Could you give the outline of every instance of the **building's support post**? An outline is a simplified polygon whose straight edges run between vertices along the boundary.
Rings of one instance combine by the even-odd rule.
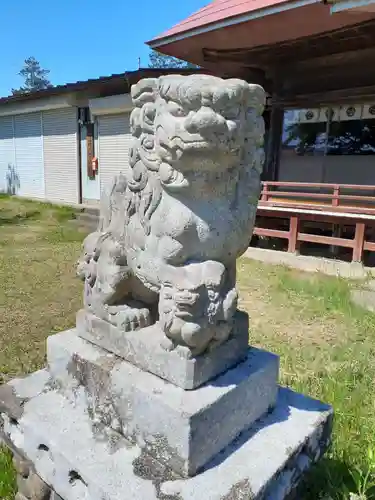
[[[332,224],[332,234],[333,238],[341,238],[342,236],[342,226],[338,224]],[[335,245],[331,245],[330,247],[330,251],[332,254],[333,255],[337,257],[339,254],[339,247]]]
[[[270,129],[266,149],[266,157],[262,180],[276,181],[278,178],[279,163],[282,138],[284,111],[280,106],[274,105],[271,109]]]
[[[332,114],[333,116],[332,108],[328,108],[328,114],[325,135],[326,133],[325,141],[323,157],[322,162],[322,167],[320,183],[324,183],[326,178],[326,160],[328,149],[329,134],[331,126],[332,120]],[[333,201],[333,205],[336,206],[335,203],[337,201],[337,205],[338,204],[338,200],[334,200]],[[335,189],[334,194],[338,194],[338,192],[335,187]]]
[[[290,219],[289,237],[288,242],[288,252],[290,253],[294,253],[298,252],[299,243],[298,240],[299,220],[298,216],[291,216]]]
[[[76,133],[77,141],[77,171],[78,193],[78,202],[80,205],[83,201],[83,196],[82,173],[82,147],[81,142],[82,126],[80,120],[80,108],[77,108],[77,135]]]
[[[362,262],[363,258],[364,236],[365,238],[365,224],[363,223],[359,223],[359,221],[356,225],[354,242],[352,258],[352,261],[357,262]]]

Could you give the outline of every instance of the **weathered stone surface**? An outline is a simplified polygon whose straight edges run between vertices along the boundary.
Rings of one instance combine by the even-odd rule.
[[[10,450],[13,455],[13,464],[17,473],[17,485],[18,491],[14,500],[52,500],[50,488],[45,483],[36,473],[31,461],[25,457],[23,452],[15,445],[4,430],[4,418],[16,426],[23,413],[24,405],[31,399],[50,389],[50,375],[47,370],[39,370],[26,377],[16,378],[5,384],[0,387],[0,442],[6,445]]]
[[[77,398],[73,403],[54,391],[41,395],[26,403],[23,414],[18,423],[6,421],[6,431],[10,437],[27,455],[33,462],[39,475],[65,500],[97,500],[102,497],[111,500],[123,500],[126,493],[126,498],[137,500],[238,500],[246,499],[267,500],[285,499],[296,486],[304,471],[321,456],[329,441],[332,411],[330,407],[285,389],[281,389],[275,410],[264,418],[250,431],[244,433],[205,467],[204,471],[192,478],[186,479],[180,478],[153,460],[137,445],[133,445],[117,434],[94,432],[84,398]]]
[[[37,474],[31,461],[24,458],[16,453],[14,453],[13,463],[17,473],[17,485],[18,491],[15,497],[15,500],[63,500],[57,493],[53,491],[49,485]]]
[[[186,356],[198,356],[225,342],[231,334],[237,302],[236,281],[236,259],[247,249],[253,228],[260,189],[260,174],[263,167],[263,143],[264,125],[262,116],[266,94],[261,87],[236,79],[223,79],[206,75],[171,75],[153,79],[144,79],[132,87],[133,111],[130,117],[133,139],[129,159],[129,168],[115,179],[109,193],[103,198],[99,229],[86,238],[77,273],[85,280],[85,309],[124,333],[153,325],[157,319],[163,335],[165,349],[184,351]]]
[[[41,479],[39,475],[32,470],[30,470],[29,475],[25,478],[18,474],[17,479],[18,494],[24,496],[28,500],[50,500],[51,492],[51,488]]]
[[[246,357],[248,348],[248,315],[238,310],[235,316],[232,335],[223,343],[218,346],[211,352],[207,352],[201,355],[190,358],[185,357],[184,353],[177,349],[167,350],[162,346],[165,336],[158,324],[135,331],[125,332],[107,322],[100,319],[85,310],[81,310],[77,315],[77,331],[81,337],[91,342],[164,379],[180,387],[188,390],[196,388],[238,363]]]
[[[18,492],[17,493],[15,497],[15,500],[30,500],[22,494]]]
[[[17,466],[15,465],[17,472],[17,488],[18,490],[15,496],[14,500],[64,500],[52,490],[52,488],[36,473],[34,467],[30,461],[30,467],[27,476],[20,474],[17,469]]]
[[[47,370],[40,370],[26,377],[12,379],[9,383],[0,386],[0,413],[6,412],[10,416],[15,419],[17,419],[23,414],[23,405],[31,398],[36,396],[45,390],[48,384],[50,376]]]
[[[30,399],[48,389],[50,376],[47,370],[40,370],[26,377],[16,378],[0,386],[0,445],[5,445],[11,449],[12,453],[16,453],[17,451],[14,445],[9,440],[3,431],[3,422],[2,415],[6,413],[8,417],[15,421],[16,421],[22,416],[24,404]]]
[[[48,500],[64,500],[63,498],[54,491],[51,491],[50,499]]]
[[[152,455],[183,475],[193,475],[242,432],[274,406],[278,390],[278,356],[256,349],[249,349],[247,359],[227,372],[194,391],[185,391],[110,354],[86,342],[76,335],[73,331],[49,337],[47,350],[50,372],[66,393],[75,388],[85,388],[88,405],[95,421],[108,425],[141,444]]]
[[[60,496],[54,495],[51,489],[40,477],[36,472],[32,461],[27,458],[22,450],[18,449],[12,441],[9,435],[0,428],[0,433],[5,437],[4,442],[8,447],[13,456],[13,463],[17,476],[17,492],[14,500],[63,500]],[[28,378],[22,379],[25,386],[29,385],[28,396],[27,400],[31,400],[31,392],[36,388],[35,377],[30,376],[28,385]],[[12,409],[9,408],[10,414],[2,413],[2,418],[13,425],[17,426],[18,422],[13,416]],[[41,378],[40,373],[37,378]],[[36,395],[41,392],[37,391]]]

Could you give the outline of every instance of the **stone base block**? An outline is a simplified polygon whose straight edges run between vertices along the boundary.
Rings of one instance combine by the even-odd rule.
[[[65,500],[54,492],[54,491],[50,489],[49,494],[44,495],[46,496],[42,496],[36,497],[35,495],[31,497],[27,497],[19,492],[16,495],[14,500]]]
[[[288,497],[311,464],[320,457],[329,442],[332,412],[330,407],[285,389],[280,389],[276,408],[249,431],[242,433],[237,439],[210,462],[201,473],[192,478],[183,479],[158,463],[136,444],[131,443],[116,433],[107,429],[93,428],[89,412],[82,397],[73,403],[54,390],[39,395],[24,404],[22,416],[16,421],[4,415],[4,430],[9,438],[33,463],[38,474],[63,500],[98,500],[102,498],[109,500],[122,500],[126,498],[134,500],[240,500],[248,499],[263,500],[282,500]]]
[[[10,418],[17,419],[22,416],[24,404],[30,399],[48,390],[50,379],[50,373],[44,369],[35,372],[26,377],[15,378],[6,384],[0,386],[0,414],[6,412]]]
[[[14,500],[64,500],[52,490],[50,486],[46,484],[36,472],[32,462],[26,458],[25,453],[16,446],[8,433],[4,432],[4,425],[3,420],[17,427],[18,419],[22,417],[24,405],[31,399],[42,393],[50,390],[49,381],[49,373],[45,370],[41,370],[27,377],[14,379],[11,382],[0,387],[0,443],[8,446],[13,456],[13,463],[17,476],[17,493]]]
[[[190,359],[183,358],[177,350],[167,351],[160,345],[165,337],[158,324],[135,331],[125,332],[81,309],[77,315],[77,331],[81,337],[111,352],[135,365],[172,383],[187,390],[196,388],[230,368],[245,358],[247,354],[248,344],[248,315],[243,312],[237,311],[235,318],[235,324],[232,336],[224,343],[215,349],[200,356]]]
[[[84,388],[86,399],[93,421],[110,427],[138,443],[151,455],[183,476],[195,475],[202,467],[241,433],[274,407],[277,398],[279,361],[276,355],[257,349],[248,349],[247,359],[230,370],[193,391],[186,391],[111,354],[80,338],[75,331],[71,331],[49,337],[47,344],[47,356],[51,376],[67,394],[79,393],[79,388]]]

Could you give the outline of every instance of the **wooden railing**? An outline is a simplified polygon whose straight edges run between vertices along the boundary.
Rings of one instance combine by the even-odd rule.
[[[341,212],[347,211],[350,206],[350,213],[362,213],[375,214],[375,189],[375,185],[330,184],[326,183],[278,182],[268,181],[262,182],[262,189],[260,199],[260,205],[265,206],[278,206],[302,208],[309,208],[317,210],[328,210]],[[372,192],[374,195],[367,195]]]
[[[304,242],[325,244],[334,247],[344,247],[352,249],[352,261],[363,261],[363,250],[375,251],[375,245],[374,238],[375,234],[375,185],[361,185],[265,181],[263,183],[258,207],[256,227],[254,229],[254,235],[266,237],[280,238],[288,240],[288,252],[298,252],[300,242]],[[289,230],[259,226],[261,221],[268,225],[267,221],[271,219],[289,219]],[[319,223],[331,223],[333,228],[340,229],[336,235],[328,236],[320,233],[319,228]],[[302,230],[303,221],[312,221],[317,228],[317,234],[307,233]],[[343,238],[340,234],[343,226],[352,226],[354,230],[354,238]],[[371,241],[366,241],[366,229],[370,237]],[[369,196],[369,192],[373,192],[374,196]]]

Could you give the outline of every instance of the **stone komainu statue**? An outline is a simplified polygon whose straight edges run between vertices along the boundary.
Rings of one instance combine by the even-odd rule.
[[[158,323],[165,334],[164,348],[177,349],[185,356],[195,356],[227,340],[232,330],[232,318],[237,306],[236,279],[236,259],[246,250],[252,233],[260,187],[260,175],[263,165],[263,111],[265,96],[263,88],[235,79],[222,80],[216,77],[203,75],[181,76],[170,75],[154,79],[144,79],[132,87],[132,98],[135,107],[131,115],[132,143],[129,160],[130,168],[115,178],[109,192],[103,196],[99,229],[86,238],[78,272],[85,281],[84,309],[126,332]]]

